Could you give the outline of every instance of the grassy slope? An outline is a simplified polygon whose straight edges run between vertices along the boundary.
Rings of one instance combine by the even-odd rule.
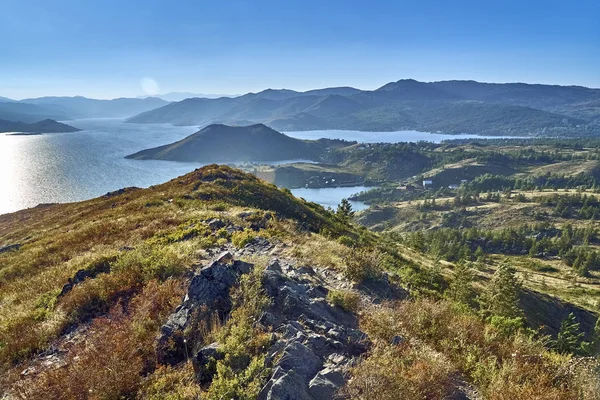
[[[55,398],[164,398],[193,399],[201,395],[189,363],[175,368],[156,366],[152,343],[161,324],[181,299],[182,288],[191,270],[209,259],[204,250],[228,243],[242,245],[247,238],[258,235],[285,241],[287,254],[309,265],[345,270],[356,263],[356,253],[363,263],[387,266],[416,283],[418,270],[433,268],[432,261],[404,250],[399,258],[392,249],[386,256],[370,249],[358,253],[332,239],[341,235],[361,248],[356,239],[370,236],[317,206],[294,198],[288,192],[229,167],[209,166],[164,184],[147,189],[129,189],[85,202],[39,207],[0,217],[0,244],[23,244],[19,250],[0,254],[0,388],[15,384],[23,398],[45,396]],[[434,398],[439,393],[447,393],[458,374],[474,384],[485,398],[577,398],[580,375],[572,373],[554,382],[570,358],[545,351],[537,341],[506,338],[471,314],[454,308],[446,301],[421,300],[366,308],[361,315],[362,324],[374,341],[371,363],[354,371],[358,379],[347,389],[352,393],[364,393],[361,384],[371,382],[382,394],[381,398]],[[241,304],[225,329],[213,326],[207,336],[225,336],[227,342],[250,351],[263,341],[265,334],[253,331],[246,318],[258,318],[257,311]],[[67,367],[29,375],[26,381],[20,373],[29,366],[38,367],[35,354],[51,345],[67,353]],[[93,270],[107,261],[112,269],[80,284],[64,296],[59,296],[60,289],[79,269]],[[240,218],[241,211],[253,211],[259,217],[271,212],[278,216],[257,233],[249,230],[250,221]],[[247,228],[241,233],[212,232],[203,221],[216,217]],[[399,333],[410,340],[399,348],[389,347],[390,335]],[[239,385],[236,376],[223,376],[220,385]],[[536,354],[536,359],[509,357],[513,354]],[[243,295],[255,293],[256,287],[250,282]],[[593,388],[593,382],[587,381],[585,389]]]

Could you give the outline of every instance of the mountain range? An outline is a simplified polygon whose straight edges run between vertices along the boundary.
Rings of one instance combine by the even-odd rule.
[[[206,127],[199,131],[177,142],[149,149],[127,156],[127,158],[142,160],[147,159],[158,159],[162,160],[209,163],[214,162],[270,161],[280,160],[317,159],[326,149],[325,141],[317,141],[301,140],[289,137],[262,124],[257,124],[249,126],[230,126],[219,124],[215,124]]]
[[[151,97],[142,99],[134,98],[121,98],[109,100],[92,99],[79,96],[73,97],[49,97],[33,98],[17,101],[6,98],[0,98],[0,119],[30,123],[46,119],[62,120],[61,121],[86,118],[124,118],[169,104],[165,100]]]
[[[548,136],[571,135],[585,136],[600,134],[600,90],[576,86],[562,86],[516,83],[500,84],[463,81],[420,82],[410,79],[389,83],[375,90],[368,91],[347,87],[327,88],[303,92],[270,89],[237,97],[205,98],[190,98],[147,111],[128,119],[129,123],[169,123],[177,125],[197,125],[204,126],[215,123],[238,125],[263,123],[275,129],[287,131],[302,130],[337,129],[376,131],[416,130],[449,133],[473,133],[495,135],[544,135]]]
[[[198,97],[201,98],[209,98],[232,97],[236,97],[240,95],[215,94],[200,93],[184,92],[169,92],[164,94],[157,94],[153,96],[141,96],[138,98],[143,98],[154,97],[162,99],[166,101],[171,102],[181,101],[188,98]]]

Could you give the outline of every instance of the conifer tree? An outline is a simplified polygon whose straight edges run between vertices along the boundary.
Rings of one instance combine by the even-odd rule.
[[[460,263],[455,267],[454,274],[454,278],[449,287],[448,294],[451,299],[464,304],[470,305],[474,299],[475,293],[471,285],[474,277],[474,273],[470,267],[464,263]]]
[[[565,354],[568,353],[574,353],[581,349],[581,347],[584,335],[580,330],[580,325],[576,320],[574,314],[570,313],[566,319],[562,321],[560,329],[556,339],[553,344],[553,346],[557,352]]]
[[[336,213],[341,216],[345,219],[350,219],[354,214],[354,212],[350,203],[347,198],[343,198],[337,208],[337,212]]]
[[[518,307],[521,285],[515,274],[515,269],[507,264],[502,264],[496,271],[484,292],[481,299],[483,310],[489,314],[509,318],[517,318],[522,316],[522,310]]]

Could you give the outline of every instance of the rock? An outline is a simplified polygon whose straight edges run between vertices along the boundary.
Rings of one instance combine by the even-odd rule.
[[[277,364],[282,370],[287,371],[292,370],[307,382],[321,369],[322,365],[321,359],[305,345],[296,341],[294,341],[283,349],[281,358]]]
[[[105,260],[97,263],[93,265],[88,269],[81,269],[76,272],[73,278],[69,278],[68,282],[64,285],[58,297],[61,297],[71,291],[74,286],[82,282],[87,279],[92,279],[101,273],[110,273],[110,260]]]
[[[195,306],[205,306],[212,311],[216,311],[221,315],[230,311],[231,305],[229,295],[229,291],[237,282],[240,276],[247,273],[252,269],[252,265],[238,260],[233,261],[233,257],[228,251],[219,255],[216,261],[207,267],[203,268],[198,274],[193,277],[189,287],[187,297],[189,302],[193,302]]]
[[[396,335],[391,339],[390,344],[393,345],[397,346],[405,342],[405,340],[403,337]]]
[[[333,398],[335,394],[345,383],[345,378],[342,372],[338,370],[329,368],[325,368],[318,373],[309,383],[309,394],[316,400],[329,400]]]
[[[303,377],[294,371],[289,371],[285,372],[281,369],[277,369],[272,378],[259,393],[258,400],[315,400],[308,392],[308,386]]]
[[[213,343],[206,346],[199,350],[193,358],[192,361],[197,380],[201,384],[207,384],[211,382],[216,371],[216,361],[223,359],[223,354],[218,351],[219,345],[218,343]]]
[[[20,249],[22,245],[18,243],[17,244],[5,245],[7,246],[0,247],[0,254],[11,251],[16,251]]]
[[[227,224],[223,221],[220,219],[214,218],[212,219],[211,219],[206,222],[207,224],[211,230],[216,231],[220,229],[225,227]]]
[[[185,360],[187,349],[193,347],[193,344],[185,344],[183,332],[188,325],[193,314],[200,318],[209,318],[215,313],[223,320],[231,310],[230,290],[238,282],[241,275],[251,271],[254,265],[237,260],[228,252],[223,252],[217,256],[214,262],[202,269],[192,278],[184,301],[161,328],[160,333],[156,340],[157,359],[159,363],[173,365]],[[202,314],[202,310],[207,310],[206,315]]]

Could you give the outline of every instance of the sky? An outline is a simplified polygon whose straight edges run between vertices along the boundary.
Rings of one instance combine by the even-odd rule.
[[[352,86],[363,89],[374,89],[388,82],[408,78],[424,81],[467,79],[489,82],[520,82],[586,86],[600,88],[600,0],[416,0],[412,1],[392,0],[253,0],[0,0],[0,96],[18,99],[51,95],[81,95],[98,98],[130,97],[176,91],[235,94],[259,91],[268,88],[286,88],[300,90],[336,86]]]

